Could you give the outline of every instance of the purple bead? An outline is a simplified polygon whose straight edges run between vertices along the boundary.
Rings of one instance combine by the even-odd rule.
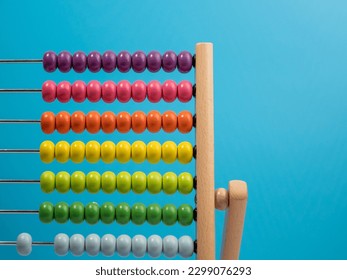
[[[117,66],[120,72],[124,73],[129,71],[131,67],[131,57],[130,53],[126,51],[123,51],[119,53],[117,59]]]
[[[72,61],[73,68],[77,73],[81,73],[85,71],[87,66],[87,58],[84,52],[79,51],[74,53]]]
[[[72,57],[70,53],[66,51],[63,51],[58,54],[57,61],[58,69],[62,72],[64,73],[69,72],[72,66]]]
[[[134,71],[138,73],[143,72],[146,68],[146,55],[145,53],[141,51],[136,51],[132,56],[132,67]]]
[[[192,67],[192,55],[187,51],[182,51],[178,56],[177,60],[178,70],[182,73],[186,73],[190,71]]]
[[[161,56],[159,52],[155,51],[151,51],[147,56],[147,67],[150,72],[157,72],[160,70],[161,66]]]
[[[177,63],[177,55],[172,51],[168,51],[166,52],[165,52],[162,58],[162,66],[164,71],[167,72],[171,72],[175,70]]]
[[[116,67],[117,59],[117,57],[115,53],[111,51],[107,51],[103,54],[102,59],[102,65],[105,72],[110,73],[114,71]]]
[[[87,61],[88,67],[90,71],[95,73],[96,72],[100,71],[100,70],[102,66],[102,61],[100,53],[96,51],[94,51],[88,54]]]
[[[50,72],[54,72],[56,70],[57,66],[57,56],[53,51],[49,51],[45,53],[43,57],[43,67],[45,71]]]

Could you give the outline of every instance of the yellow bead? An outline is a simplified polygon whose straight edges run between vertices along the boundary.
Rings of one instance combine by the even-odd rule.
[[[89,141],[86,145],[86,157],[87,161],[91,163],[95,163],[99,161],[100,157],[100,144],[96,141]]]
[[[55,148],[55,157],[58,162],[63,163],[67,162],[69,160],[70,156],[70,146],[68,142],[64,141],[60,141],[56,143]]]
[[[40,146],[40,158],[42,162],[47,163],[51,163],[54,159],[55,152],[54,143],[51,141],[50,141],[46,140],[48,141],[43,141]]]
[[[121,163],[126,163],[130,160],[131,156],[131,146],[129,142],[125,141],[119,141],[116,147],[116,152],[117,160]]]
[[[159,142],[155,141],[152,141],[147,144],[147,159],[149,163],[155,164],[159,162],[161,158],[161,145]]]
[[[85,157],[85,144],[81,141],[75,141],[71,144],[70,149],[70,157],[73,163],[82,163]]]
[[[106,163],[112,163],[114,160],[116,156],[116,145],[111,141],[106,141],[102,143],[101,148],[101,156],[102,160]]]
[[[187,164],[190,162],[191,162],[193,155],[193,148],[190,142],[184,141],[179,144],[177,149],[178,157],[179,162],[183,164]]]
[[[162,158],[165,163],[174,163],[177,157],[177,144],[171,141],[167,141],[163,143],[162,148]]]
[[[146,144],[142,141],[135,141],[132,145],[132,158],[135,163],[142,163],[146,158]]]

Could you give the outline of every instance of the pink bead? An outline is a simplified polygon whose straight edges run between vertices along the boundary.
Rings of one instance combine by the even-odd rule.
[[[176,99],[177,95],[177,86],[175,82],[171,80],[167,80],[169,81],[165,81],[163,85],[162,90],[163,99],[167,102],[172,102]]]
[[[106,81],[102,86],[102,98],[104,102],[109,103],[113,103],[116,98],[117,91],[117,87],[115,83],[112,81]]]
[[[192,97],[192,92],[193,92],[192,88],[192,84],[188,81],[182,81],[178,84],[177,93],[179,101],[184,102],[184,103],[190,101]]]
[[[150,81],[147,86],[147,92],[148,100],[153,103],[156,103],[160,101],[162,97],[162,89],[161,84],[157,81]]]
[[[132,97],[135,102],[142,102],[146,99],[146,95],[147,89],[146,84],[142,81],[135,81],[132,86]]]
[[[118,83],[117,90],[117,97],[120,102],[124,103],[128,102],[131,98],[131,84],[127,81],[123,80]]]
[[[80,103],[85,101],[86,97],[86,93],[87,89],[86,84],[82,81],[77,81],[73,83],[72,88],[72,99],[76,102]]]
[[[45,102],[53,102],[56,98],[56,86],[55,82],[51,81],[47,81],[43,83],[42,88],[42,97]]]
[[[97,102],[101,99],[101,95],[102,89],[100,82],[93,80],[95,81],[90,81],[87,86],[87,97],[90,102]]]
[[[70,83],[66,81],[61,81],[57,86],[57,98],[60,102],[65,103],[66,103],[70,100],[71,96],[71,87]]]

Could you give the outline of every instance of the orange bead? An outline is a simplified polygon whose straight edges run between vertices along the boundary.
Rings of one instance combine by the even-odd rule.
[[[116,128],[116,120],[117,120],[116,116],[113,112],[107,111],[109,112],[104,112],[101,117],[101,125],[103,132],[108,133],[113,133]]]
[[[68,112],[62,111],[56,115],[55,122],[56,129],[59,133],[64,134],[69,132],[71,126],[70,119],[70,115]]]
[[[193,124],[193,119],[192,114],[188,111],[183,111],[179,113],[177,117],[178,123],[178,130],[182,133],[187,133],[191,131]]]
[[[176,114],[172,111],[166,111],[162,116],[162,126],[164,131],[168,133],[174,132],[176,130],[177,126],[177,118]]]
[[[148,131],[153,132],[151,133],[155,133],[159,131],[160,131],[162,124],[162,120],[161,115],[158,111],[154,110],[152,111],[150,111],[147,116],[147,127]]]
[[[146,129],[147,126],[146,115],[144,112],[140,111],[136,111],[132,116],[132,128],[135,133],[143,133]]]
[[[86,116],[86,128],[88,132],[94,134],[99,132],[101,124],[101,118],[99,113],[95,111],[90,111]]]
[[[54,132],[55,128],[55,115],[51,112],[46,112],[42,114],[41,119],[41,130],[46,134],[50,134]]]
[[[85,117],[84,113],[80,111],[75,111],[71,116],[71,129],[76,133],[82,133],[85,129],[86,124],[85,123]]]
[[[125,112],[120,112],[117,117],[117,128],[119,132],[124,133],[128,133],[131,128],[131,117],[129,113]]]

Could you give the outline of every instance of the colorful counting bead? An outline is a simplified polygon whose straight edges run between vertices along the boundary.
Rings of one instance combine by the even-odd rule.
[[[126,224],[130,221],[131,215],[131,211],[130,206],[126,203],[121,203],[117,205],[116,210],[116,217],[117,223],[122,224],[122,225]]]
[[[60,171],[62,172],[58,172],[55,177],[55,184],[56,188],[59,193],[65,193],[69,191],[70,187],[70,174],[64,171]]]
[[[187,258],[192,256],[194,252],[194,242],[190,236],[183,236],[178,239],[178,247],[179,253],[183,258]]]
[[[85,130],[86,124],[86,118],[83,112],[79,111],[75,111],[71,116],[71,128],[73,132],[77,133],[81,133]]]
[[[63,163],[67,162],[69,160],[70,156],[70,146],[68,142],[64,141],[59,141],[55,146],[55,157],[58,162]]]
[[[163,240],[163,252],[166,257],[171,258],[175,256],[178,252],[178,241],[176,237],[172,235],[167,235]]]
[[[57,85],[57,99],[62,103],[67,103],[71,98],[71,85],[69,82],[65,81],[61,82]]]
[[[132,245],[131,243],[132,248],[132,252],[135,257],[140,258],[144,256],[146,252],[147,246],[147,241],[144,235],[135,235],[132,239]]]
[[[131,90],[132,92],[132,99],[136,102],[142,102],[146,99],[147,91],[146,84],[142,81],[135,81],[132,86]]]
[[[80,234],[75,234],[70,237],[70,241],[69,245],[71,253],[75,256],[79,256],[83,255],[85,248],[85,241],[84,237]]]
[[[161,208],[159,204],[151,204],[147,207],[146,214],[148,223],[152,225],[156,225],[159,224],[162,219],[162,215]]]
[[[85,247],[86,251],[89,256],[96,256],[99,254],[100,250],[100,237],[96,234],[91,234],[87,236],[85,240]]]
[[[126,141],[120,141],[119,143],[118,141],[116,148],[116,152],[117,160],[121,163],[127,163],[130,159],[131,157],[131,153],[132,149],[130,143]]]
[[[175,173],[171,172],[168,172],[163,175],[163,191],[167,194],[172,194],[176,192],[177,190],[177,177]]]
[[[51,112],[44,112],[46,113],[42,114],[40,122],[41,126],[41,130],[46,134],[50,134],[54,132],[55,128],[55,115]]]
[[[131,211],[131,219],[134,224],[139,225],[143,224],[146,220],[146,206],[142,203],[136,203],[132,206]]]
[[[113,172],[107,171],[103,173],[101,179],[101,184],[102,190],[106,193],[110,194],[114,192],[117,186],[117,177]]]
[[[94,52],[89,53],[87,59],[88,68],[91,72],[95,73],[99,71],[101,71],[100,70],[102,66],[102,59],[100,53],[96,51],[92,51]]]
[[[59,256],[64,256],[68,254],[69,249],[69,245],[70,241],[69,242],[69,237],[65,234],[59,233],[61,234],[56,235],[54,239],[54,252]]]
[[[162,220],[164,224],[169,226],[175,224],[177,220],[177,210],[175,206],[176,205],[170,204],[166,204],[162,209]]]
[[[109,73],[113,72],[116,68],[117,57],[115,53],[111,51],[105,51],[102,57],[102,65],[105,72]]]
[[[43,83],[42,88],[42,98],[44,101],[49,103],[54,101],[56,98],[56,86],[55,82],[51,81],[47,81]]]
[[[155,103],[159,102],[161,100],[162,96],[162,88],[161,84],[157,81],[152,81],[148,83],[147,88],[147,97],[150,102]]]
[[[100,249],[104,256],[113,256],[116,250],[116,237],[111,234],[105,234],[101,239],[101,244]]]
[[[90,111],[86,116],[86,128],[88,132],[94,134],[98,132],[99,132],[101,124],[101,118],[99,113],[95,111]]]
[[[147,116],[147,127],[148,131],[152,132],[153,133],[159,132],[162,126],[162,119],[161,114],[157,111],[154,110],[154,111],[149,112]]]
[[[85,209],[84,205],[80,202],[75,202],[71,204],[70,209],[70,214],[69,212],[71,222],[77,224],[79,224],[83,222],[85,218]],[[90,210],[89,211],[90,213]]]
[[[118,70],[122,73],[125,73],[129,71],[131,67],[131,56],[129,52],[125,51],[121,51],[118,55],[117,60],[117,66]]]
[[[117,118],[117,122],[116,124],[117,128],[120,133],[126,133],[130,131],[131,127],[131,119],[132,121],[130,114],[126,112],[122,112],[118,114]]]
[[[176,160],[177,156],[177,146],[174,142],[170,141],[166,141],[162,146],[162,158],[165,163],[172,163]]]
[[[64,73],[65,73],[69,72],[72,66],[72,56],[69,52],[65,51],[63,51],[59,53],[57,57],[57,66],[60,71]]]
[[[87,57],[84,52],[79,51],[77,52],[75,52],[72,59],[72,64],[73,68],[77,73],[81,73],[85,71],[87,67]]]
[[[87,223],[92,225],[97,223],[99,220],[99,205],[95,202],[90,202],[92,203],[88,203],[85,207],[85,219]]]
[[[117,88],[116,84],[112,81],[107,81],[103,83],[101,91],[102,95],[101,98],[102,96],[103,101],[107,103],[111,103],[115,101],[117,96]]]
[[[54,208],[54,219],[55,219],[57,223],[66,223],[69,219],[69,207],[67,203],[63,202],[60,202],[56,204]]]
[[[147,159],[150,163],[154,164],[159,162],[162,156],[162,152],[161,145],[159,142],[155,141],[152,141],[148,143],[147,148]]]
[[[154,73],[159,71],[161,67],[161,56],[159,52],[155,51],[152,51],[148,53],[147,58],[147,67],[149,71]]]
[[[193,95],[193,88],[192,84],[188,81],[182,81],[178,84],[177,89],[177,96],[179,100],[180,101],[184,103],[189,102],[191,99]]]
[[[191,174],[187,172],[182,172],[178,177],[178,189],[180,193],[184,194],[188,194],[192,191],[193,187],[193,178]]]
[[[177,118],[176,114],[172,111],[166,111],[162,116],[162,127],[165,132],[170,133],[175,131],[177,127]]]
[[[49,171],[46,171],[42,173],[40,177],[40,184],[41,190],[45,193],[50,193],[54,191],[55,187],[55,175],[53,172]]]
[[[40,146],[40,158],[42,162],[47,163],[51,163],[53,160],[55,156],[55,150],[54,143],[50,141],[43,141]]]
[[[72,84],[71,91],[72,99],[76,102],[80,103],[85,101],[87,94],[87,87],[84,81],[77,81]]]
[[[116,156],[116,145],[111,141],[106,141],[102,143],[101,148],[101,156],[102,160],[106,163],[112,163],[114,160]]]
[[[108,133],[113,133],[117,126],[117,119],[116,115],[112,112],[106,112],[102,114],[101,119],[101,127],[103,131],[103,132]]]
[[[131,152],[131,156],[132,158],[135,163],[142,163],[146,158],[146,145],[144,142],[140,141],[135,141],[132,145]]]
[[[54,72],[56,70],[57,66],[57,56],[54,52],[50,51],[44,53],[43,60],[43,67],[45,71],[50,72]]]
[[[162,188],[162,177],[160,173],[156,172],[152,172],[148,174],[147,179],[147,187],[149,192],[153,194],[156,194],[160,192]]]
[[[162,58],[162,66],[164,71],[167,72],[171,72],[175,70],[176,69],[177,61],[177,55],[172,51],[169,51],[165,52]]]
[[[131,238],[127,235],[123,235],[125,234],[121,235],[117,238],[116,246],[117,250],[119,256],[127,257],[130,254],[131,250]]]
[[[184,141],[179,144],[177,148],[177,157],[180,163],[185,164],[191,162],[193,155],[193,148],[191,144],[191,143]]]
[[[127,172],[123,171],[123,172],[118,173],[117,178],[117,188],[119,192],[124,194],[129,192],[131,189],[131,183],[132,179],[130,174]]]
[[[188,111],[183,111],[179,113],[177,117],[177,126],[178,130],[182,133],[188,133],[192,130],[193,124],[193,119],[192,114]]]
[[[191,224],[193,220],[193,209],[190,205],[186,204],[182,204],[182,205],[178,207],[177,212],[178,221],[181,225],[186,226]]]
[[[177,60],[177,67],[180,73],[186,73],[190,71],[192,67],[193,63],[192,55],[188,52],[187,51],[183,51],[178,55]]]
[[[45,223],[49,223],[53,221],[54,215],[54,207],[52,203],[48,202],[45,202],[41,204],[39,210],[39,218],[41,222]]]
[[[107,202],[103,204],[100,209],[100,218],[103,223],[108,224],[112,223],[115,219],[116,208],[115,207],[112,203]]]
[[[118,83],[117,92],[117,97],[119,101],[119,102],[124,103],[128,102],[131,98],[131,84],[127,81],[121,81]]]
[[[132,56],[132,67],[135,72],[139,73],[143,72],[146,68],[146,55],[144,52],[140,51],[136,51]]]
[[[55,126],[57,131],[62,134],[68,133],[70,129],[71,125],[70,118],[70,114],[67,112],[63,111],[63,112],[58,113],[55,118]]]
[[[89,172],[86,177],[86,186],[87,190],[91,193],[95,193],[99,192],[101,185],[101,177],[99,173],[94,171],[90,172]]]
[[[29,256],[32,251],[32,236],[26,233],[22,233],[17,237],[16,241],[17,249],[18,254],[22,256]]]
[[[143,133],[146,129],[147,125],[146,114],[140,111],[136,111],[132,116],[132,120],[131,124],[132,128],[135,133]]]
[[[81,193],[85,190],[86,180],[85,175],[83,172],[79,171],[76,171],[71,174],[71,188],[74,193]]]
[[[150,235],[152,236],[148,237],[147,244],[148,255],[154,258],[156,258],[160,256],[162,252],[162,239],[160,236],[156,235]]]
[[[102,88],[100,82],[96,81],[90,81],[87,86],[87,99],[91,102],[98,102],[101,98],[101,92]]]
[[[100,157],[100,144],[96,141],[89,141],[86,145],[85,149],[85,153],[87,161],[91,163],[95,163],[99,161]]]
[[[169,81],[165,81],[162,87],[162,93],[164,101],[171,103],[172,102],[176,99],[177,95],[177,86],[175,82],[171,80],[167,80]]]
[[[84,160],[85,156],[85,154],[86,148],[84,143],[80,141],[76,141],[71,144],[70,151],[71,160],[75,163],[80,163]]]
[[[145,173],[138,171],[139,172],[134,172],[132,176],[132,180],[131,185],[132,183],[132,189],[134,193],[140,194],[146,191],[147,185],[147,178]]]

